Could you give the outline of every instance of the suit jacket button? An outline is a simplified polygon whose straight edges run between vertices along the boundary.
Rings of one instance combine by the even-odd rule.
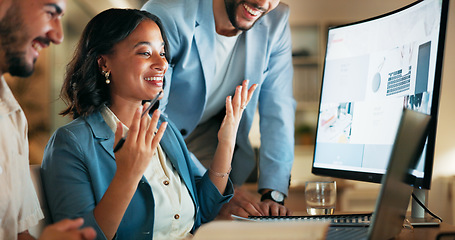
[[[187,130],[185,129],[181,129],[180,132],[184,137],[187,133]]]

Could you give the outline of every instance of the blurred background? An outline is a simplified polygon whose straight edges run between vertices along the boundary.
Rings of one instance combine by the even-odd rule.
[[[307,180],[319,178],[311,174],[311,165],[315,130],[317,119],[318,104],[327,29],[330,26],[343,24],[368,18],[394,10],[413,2],[409,0],[283,0],[291,9],[290,23],[293,41],[294,85],[294,95],[298,103],[296,117],[296,157],[292,171],[291,194],[295,194],[295,201],[290,197],[288,202],[295,205],[290,208],[298,208],[301,185]],[[45,49],[38,61],[35,75],[26,79],[13,79],[7,76],[7,80],[20,104],[24,109],[29,122],[30,158],[31,164],[40,164],[46,143],[55,129],[70,121],[69,117],[62,117],[58,114],[64,107],[64,103],[58,98],[66,66],[73,54],[74,48],[87,22],[98,13],[109,8],[140,8],[147,0],[68,0],[67,11],[63,19],[65,38],[62,44]],[[455,222],[455,207],[452,198],[455,187],[455,125],[455,108],[452,104],[455,100],[455,63],[455,4],[451,4],[449,11],[449,22],[447,28],[446,45],[437,137],[435,153],[434,174],[430,199],[430,207],[450,223]],[[348,182],[342,201],[345,210],[367,210],[374,208],[378,184],[352,183]],[[250,135],[254,145],[259,146],[257,127]]]

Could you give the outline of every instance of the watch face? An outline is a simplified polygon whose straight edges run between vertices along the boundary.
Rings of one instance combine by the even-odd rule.
[[[284,201],[284,195],[281,193],[277,191],[272,191],[271,193],[271,197],[275,200],[273,201],[280,202]]]

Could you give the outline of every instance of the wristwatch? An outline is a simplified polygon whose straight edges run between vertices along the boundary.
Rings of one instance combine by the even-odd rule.
[[[272,190],[273,191],[269,191],[262,195],[261,200],[262,201],[269,199],[282,205],[284,205],[284,198],[285,198],[284,194],[278,191]]]

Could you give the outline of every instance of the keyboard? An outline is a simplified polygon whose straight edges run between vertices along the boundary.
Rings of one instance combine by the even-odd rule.
[[[361,240],[368,239],[368,228],[366,227],[330,227],[328,230],[326,237],[326,240],[353,240],[353,239],[357,240]]]
[[[372,213],[364,213],[360,214],[346,214],[324,215],[297,216],[249,216],[248,219],[255,221],[315,221],[330,221],[330,226],[339,227],[367,227],[370,225]]]

